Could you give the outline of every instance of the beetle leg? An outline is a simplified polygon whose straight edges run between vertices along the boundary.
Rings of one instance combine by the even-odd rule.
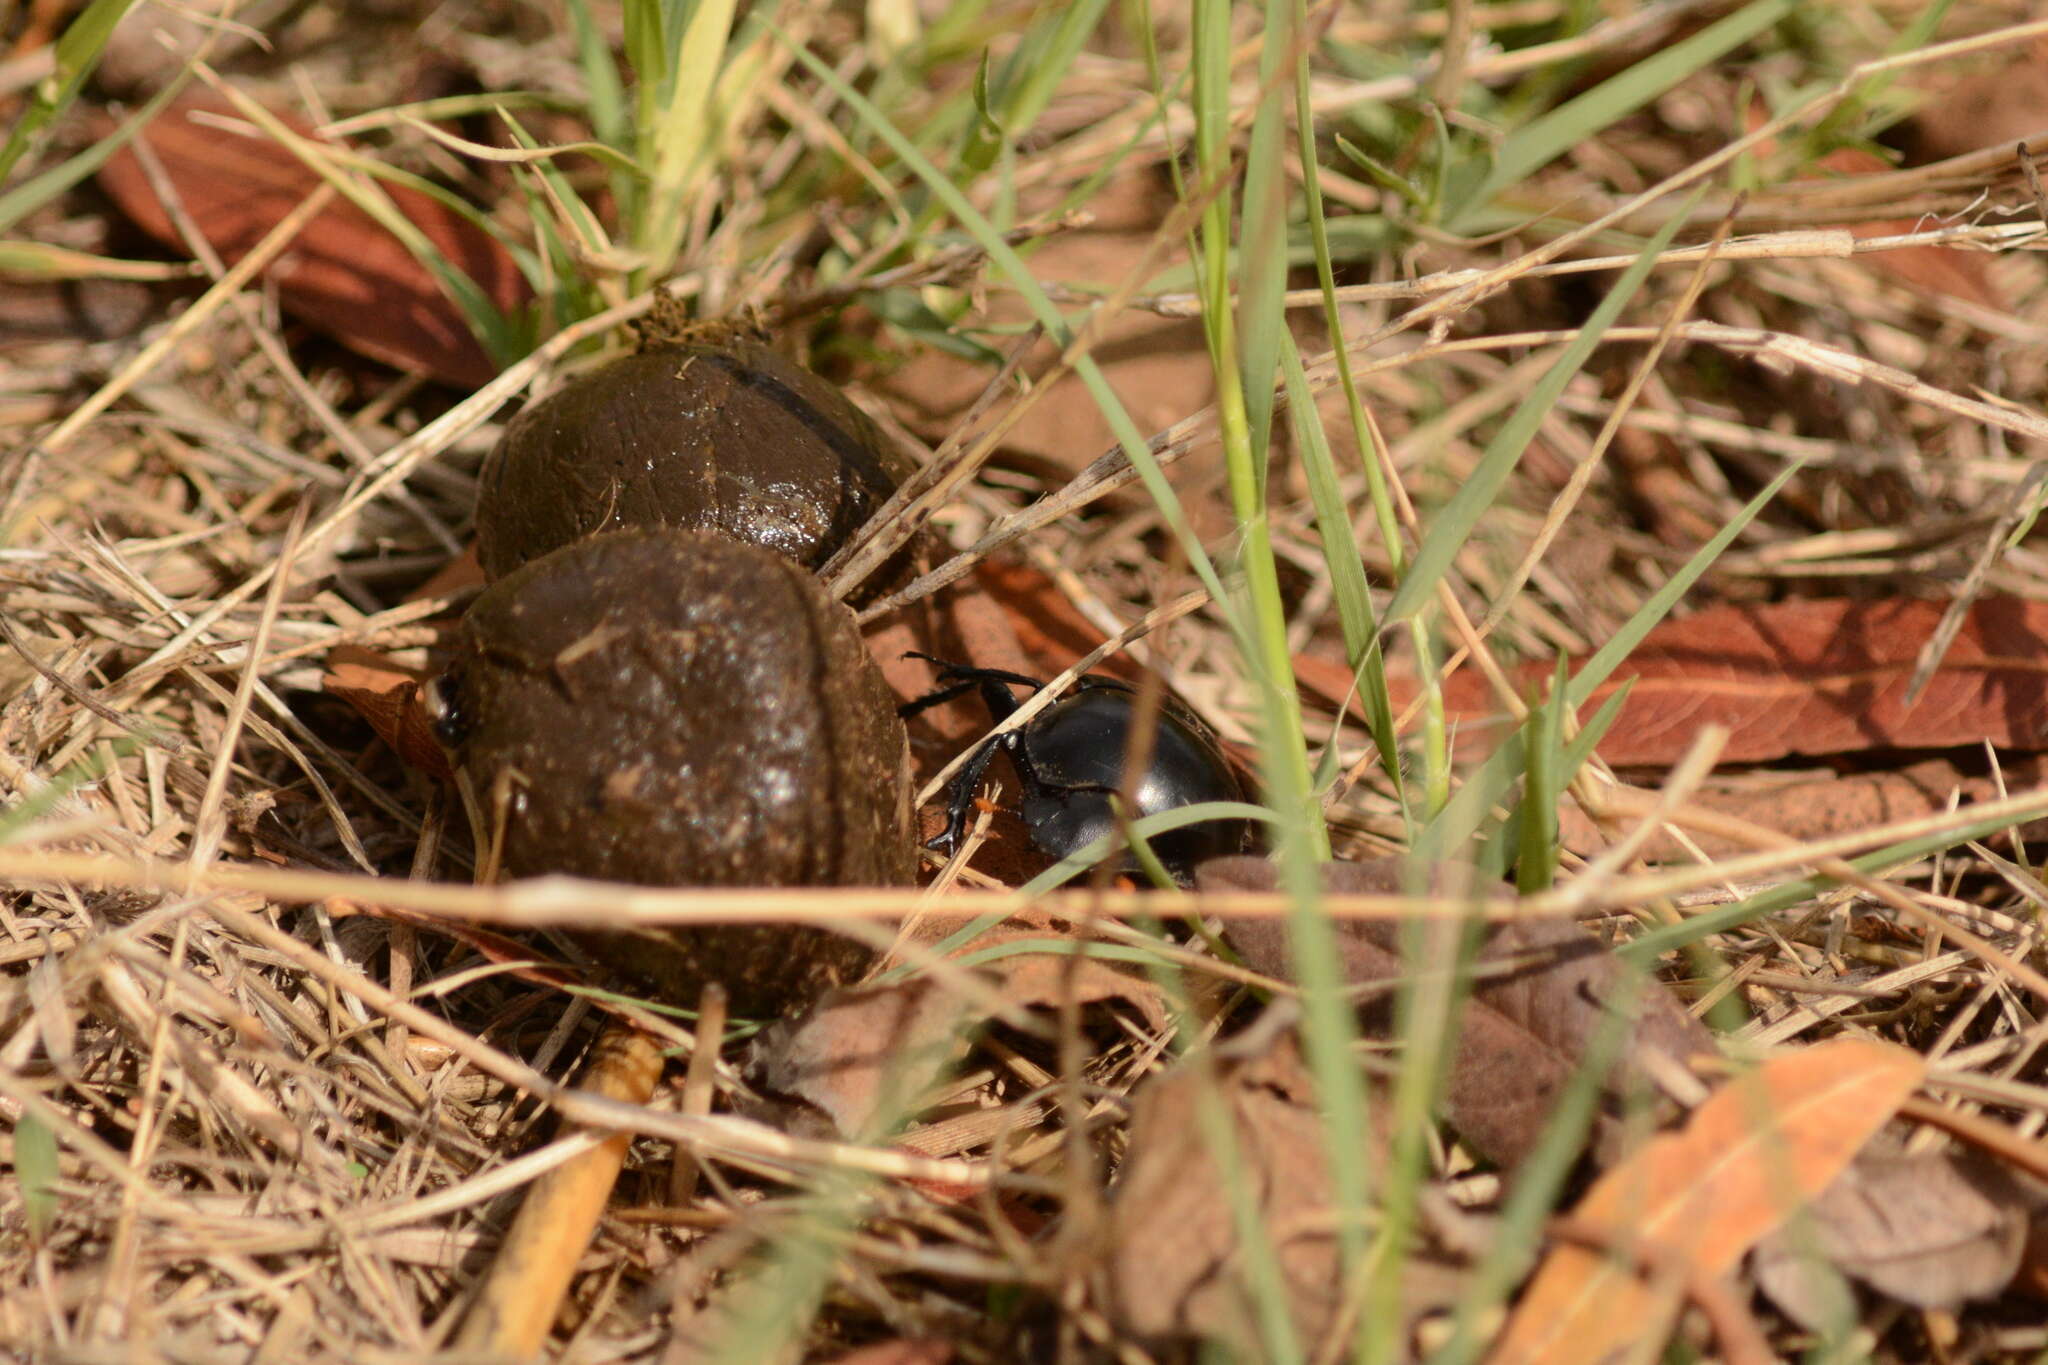
[[[978,688],[982,685],[976,680],[968,680],[941,687],[920,697],[900,704],[896,711],[899,716],[906,719],[927,709],[944,703]]]
[[[925,846],[949,854],[957,848],[964,835],[969,814],[973,808],[975,793],[996,752],[1003,746],[999,737],[984,741],[972,754],[961,771],[948,786],[948,821],[943,831]]]

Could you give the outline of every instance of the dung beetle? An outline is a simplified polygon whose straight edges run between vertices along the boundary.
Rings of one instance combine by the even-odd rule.
[[[1008,753],[1022,786],[1021,816],[1036,847],[1056,859],[1068,856],[1118,828],[1110,798],[1118,792],[1138,701],[1136,688],[1112,678],[1088,674],[1066,695],[1020,727],[982,741],[948,788],[948,825],[928,846],[947,852],[962,838],[978,784],[997,751]],[[1245,800],[1244,787],[1207,727],[1182,705],[1162,697],[1146,770],[1134,791],[1134,819],[1201,802]],[[998,725],[1018,708],[1012,686],[1040,689],[1042,680],[1001,670],[972,667],[914,653],[939,668],[939,688],[898,708],[904,717],[976,690]],[[1250,821],[1230,819],[1199,822],[1151,837],[1147,843],[1178,881],[1190,881],[1196,864],[1208,858],[1248,851],[1253,834]],[[1127,851],[1122,867],[1134,870],[1137,861]]]

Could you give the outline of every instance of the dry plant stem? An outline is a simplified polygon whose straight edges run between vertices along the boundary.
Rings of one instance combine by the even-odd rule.
[[[569,1120],[593,1127],[622,1130],[687,1143],[720,1158],[749,1161],[783,1171],[825,1166],[853,1169],[896,1178],[910,1178],[979,1187],[999,1174],[978,1162],[916,1159],[899,1153],[789,1136],[752,1122],[727,1116],[691,1117],[658,1113],[561,1085],[539,1071],[478,1040],[431,1013],[396,997],[388,990],[257,917],[215,901],[205,911],[238,936],[277,953],[301,969],[360,1000],[370,1008],[451,1049],[480,1070],[547,1103]],[[1002,1180],[1017,1183],[1025,1178],[1004,1173]],[[495,888],[443,888],[467,891],[503,889]],[[0,1075],[0,1094],[5,1094],[5,1077]]]
[[[701,993],[695,1037],[683,1088],[681,1110],[686,1116],[701,1117],[709,1114],[715,1091],[717,1063],[724,1035],[727,1012],[727,994],[721,983],[709,982]],[[669,1204],[679,1207],[688,1204],[694,1197],[700,1171],[698,1160],[689,1148],[678,1145],[673,1154],[668,1192]]]
[[[192,895],[224,891],[252,892],[283,903],[336,899],[509,926],[606,928],[710,923],[808,923],[843,919],[892,919],[915,911],[921,892],[906,888],[785,888],[665,889],[554,876],[509,883],[470,886],[256,865],[214,865],[198,871],[181,861],[52,850],[19,844],[0,848],[0,885],[96,886]],[[1776,845],[1735,859],[1614,879],[1591,898],[1578,893],[1575,882],[1517,901],[1490,902],[1476,911],[1488,918],[1539,916],[1579,917],[1630,908],[1643,900],[1758,878],[1987,821],[2022,822],[2048,812],[2048,787],[1945,812],[1882,824],[1804,843],[1714,813],[1686,810],[1673,813],[1671,823]],[[1291,914],[1294,900],[1280,893],[1099,892],[1100,914],[1116,917],[1204,914],[1246,919]],[[1339,918],[1444,917],[1469,919],[1475,911],[1466,898],[1334,895],[1320,903]],[[965,915],[1039,907],[1075,920],[1086,917],[1099,893],[1058,892],[1032,899],[1008,890],[957,895],[947,907]],[[1626,817],[1654,809],[1655,797],[1618,788],[1603,813]],[[369,983],[347,972],[344,987],[380,1011],[389,995],[363,996]],[[286,945],[295,961],[305,945],[265,926],[265,943]],[[256,922],[244,914],[232,913],[236,932]],[[336,965],[314,952],[323,975]],[[525,1072],[512,1084],[530,1084]]]
[[[249,646],[246,662],[229,707],[208,780],[198,811],[194,815],[190,861],[195,868],[203,868],[213,859],[226,828],[220,810],[233,767],[235,753],[263,663],[308,516],[310,502],[302,501],[294,512],[274,563],[278,566]],[[173,951],[174,962],[181,956]]]
[[[308,382],[281,339],[264,322],[255,301],[245,292],[236,292],[227,302],[291,393],[346,457],[359,468],[369,465],[375,458],[356,432]],[[218,280],[226,273],[225,263],[191,217],[172,179],[166,174],[145,133],[134,138],[132,145],[147,180],[184,244],[209,277]],[[393,500],[415,518],[451,557],[462,554],[463,547],[442,523],[425,508],[408,488],[393,489]]]
[[[1490,636],[1511,609],[1515,599],[1549,549],[1603,461],[1606,452],[1657,367],[1677,326],[1691,313],[1705,285],[1707,273],[1727,235],[1731,220],[1725,218],[1702,254],[1682,294],[1672,306],[1659,332],[1634,368],[1622,393],[1617,397],[1590,450],[1573,471],[1563,490],[1555,497],[1532,544],[1499,593],[1477,631],[1481,639]],[[1460,660],[1455,654],[1444,666],[1443,674],[1448,677]]]
[[[1899,1110],[1902,1116],[1940,1129],[2010,1164],[2023,1169],[2038,1180],[2048,1180],[2048,1144],[2023,1137],[2009,1126],[1920,1097],[1913,1097],[1904,1103]]]
[[[1912,921],[1982,958],[2028,987],[2044,1004],[2048,1004],[2048,978],[1979,936],[1931,910],[1892,883],[1866,874],[1836,855],[1813,856],[1812,846],[1803,846],[1787,836],[1733,816],[1689,811],[1665,813],[1669,821],[1738,839],[1760,849],[1804,852],[1816,872],[1869,893]],[[1612,794],[1617,805],[1634,805],[1635,797],[1617,790]]]
[[[1806,228],[1757,234],[1729,240],[1718,250],[1704,244],[1668,247],[1654,259],[1658,267],[1697,264],[1711,257],[1724,262],[1824,259],[1842,259],[1920,247],[1976,248],[1993,252],[2035,246],[2045,231],[2040,220],[2001,224],[1971,224],[1925,229],[1903,234],[1859,237],[1849,228]],[[1466,267],[1436,272],[1405,281],[1339,286],[1332,292],[1339,304],[1424,298],[1449,293],[1474,281],[1484,272]],[[1530,279],[1621,271],[1638,261],[1638,255],[1606,255],[1545,264],[1525,270],[1519,278]],[[1167,317],[1191,317],[1199,314],[1199,300],[1193,294],[1173,293],[1135,299],[1130,306]],[[1290,309],[1320,308],[1326,299],[1321,289],[1289,290],[1283,301]],[[1731,225],[1739,217],[1746,200],[1723,206],[1722,221]]]
[[[500,1247],[456,1339],[457,1348],[495,1357],[530,1358],[542,1348],[563,1303],[578,1260],[589,1246],[631,1143],[630,1134],[621,1132],[536,1180],[529,1188],[516,1218]],[[642,1106],[651,1098],[663,1064],[660,1052],[651,1040],[634,1030],[611,1026],[599,1041],[582,1085],[590,1094]]]
[[[581,342],[643,315],[653,303],[650,294],[567,327],[476,392],[383,453],[356,477],[349,492],[306,531],[302,549],[310,554],[350,523],[367,507],[404,481],[419,464],[445,449],[490,418],[499,407]],[[109,690],[120,695],[153,678],[160,667],[194,645],[225,616],[267,585],[278,565],[271,562],[199,612],[175,636],[148,656]]]
[[[967,435],[1008,388],[1010,382],[1043,333],[1035,326],[1014,343],[1002,364],[937,452],[878,508],[851,541],[818,571],[835,598],[843,600],[927,525],[930,518],[986,462],[1029,405],[1029,396],[1012,403],[1010,411],[970,446],[963,445]]]
[[[2015,41],[2048,28],[2046,21],[1981,38],[1940,45],[1913,54],[1858,65],[1833,86],[1584,224],[1499,267],[1471,273],[1443,293],[1384,326],[1347,343],[1347,353],[1360,356],[1396,334],[1463,311],[1645,207],[1708,176],[1723,165],[1803,119],[1838,102],[1870,76],[1931,60],[1931,54],[1954,56]],[[1133,481],[1135,473],[1120,450],[1112,449],[1078,474],[1062,490],[1000,521],[972,546],[861,613],[862,623],[929,595],[961,577],[991,551]],[[1888,375],[1925,392],[1910,395],[1943,406],[1965,403],[1907,375],[1837,351],[1836,363],[1814,366],[1852,383],[1868,378],[1890,384]],[[1151,445],[1162,466],[1185,451],[1195,432],[1216,420],[1213,404],[1155,437]],[[1812,365],[1826,349],[1794,338],[1780,338],[1778,359]],[[1321,393],[1334,381],[1334,363],[1326,358],[1308,369],[1310,392]],[[1650,340],[1664,330],[1614,329],[1605,334],[1611,340]],[[2011,429],[2048,437],[2048,422],[2036,418]],[[1973,404],[1985,421],[2000,411],[1986,404]],[[1695,335],[1696,324],[1680,330],[1690,339],[1706,339]],[[2025,225],[2024,232],[2038,235],[2043,225]],[[1436,342],[1423,351],[1456,349]],[[1487,349],[1499,345],[1499,339],[1482,339]],[[1395,363],[1413,363],[1414,355]]]

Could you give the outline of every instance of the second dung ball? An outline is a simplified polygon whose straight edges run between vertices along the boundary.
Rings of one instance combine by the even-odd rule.
[[[582,537],[629,526],[661,526],[718,532],[774,550],[811,570],[819,567],[864,524],[914,466],[865,415],[830,384],[743,331],[712,331],[687,339],[663,339],[570,381],[514,418],[482,467],[477,514],[480,560],[492,579]]]

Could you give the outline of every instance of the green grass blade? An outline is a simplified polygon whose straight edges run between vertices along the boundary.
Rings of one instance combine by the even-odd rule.
[[[183,71],[118,127],[63,163],[45,170],[0,195],[0,232],[10,231],[20,220],[95,173],[138,133],[158,116],[184,89],[191,77],[189,69]]]
[[[641,130],[647,142],[638,160],[652,167],[638,245],[648,258],[646,280],[664,278],[679,252],[694,193],[701,187],[714,145],[714,129],[727,112],[713,109],[711,97],[728,47],[736,5],[735,0],[700,0],[686,15],[664,16],[664,31],[678,35],[660,105],[651,111],[652,123]],[[680,22],[672,29],[667,27],[672,17]]]
[[[1653,100],[1687,77],[1778,23],[1794,11],[1797,0],[1754,0],[1747,6],[1642,61],[1518,129],[1502,145],[1489,174],[1466,196],[1451,192],[1458,201],[1451,219],[1454,229],[1465,223],[1503,190],[1518,183],[1560,155]]]
[[[1543,703],[1533,710],[1525,727],[1528,762],[1520,808],[1520,846],[1516,862],[1516,883],[1519,893],[1528,896],[1549,888],[1555,876],[1558,848],[1558,800],[1570,775],[1564,767],[1563,714],[1567,706],[1568,663],[1561,657],[1557,662],[1551,688]]]
[[[623,84],[602,30],[591,11],[589,0],[568,0],[568,10],[574,32],[579,65],[584,76],[587,90],[587,108],[596,138],[624,151],[631,142],[631,115]]]
[[[58,1145],[54,1131],[32,1110],[22,1113],[13,1130],[13,1164],[31,1240],[40,1247],[55,1222],[58,1207],[57,1186],[60,1174]]]
[[[1268,0],[1259,66],[1261,96],[1254,115],[1246,152],[1238,263],[1237,315],[1243,338],[1242,384],[1255,475],[1263,488],[1269,456],[1276,372],[1287,324],[1284,300],[1288,274],[1287,187],[1283,141],[1288,83],[1279,78],[1296,36],[1294,0]]]
[[[57,40],[54,51],[54,70],[37,88],[26,109],[21,112],[0,154],[0,181],[4,181],[42,129],[68,109],[96,65],[116,26],[131,8],[135,0],[92,0]]]

